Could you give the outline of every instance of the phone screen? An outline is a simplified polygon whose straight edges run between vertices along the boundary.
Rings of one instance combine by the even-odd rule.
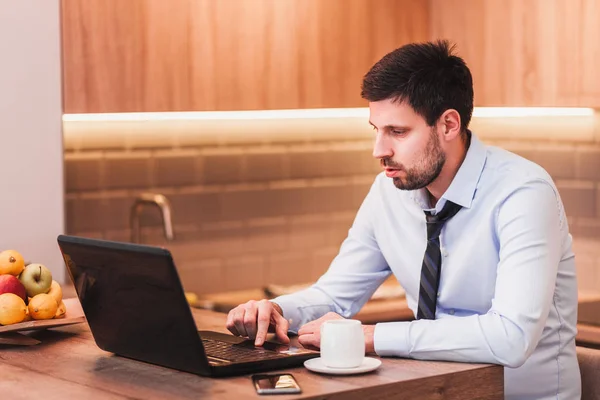
[[[253,375],[252,378],[255,389],[258,394],[286,394],[301,393],[301,389],[292,374],[260,374],[258,375]]]

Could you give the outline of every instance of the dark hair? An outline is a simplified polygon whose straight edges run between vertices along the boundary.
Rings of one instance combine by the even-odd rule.
[[[442,114],[448,109],[454,109],[459,113],[461,120],[461,131],[466,132],[473,110],[473,85],[471,73],[463,59],[453,54],[455,46],[444,40],[432,42],[407,44],[387,54],[370,69],[363,79],[361,96],[368,101],[378,101],[390,99],[400,102],[406,101],[419,115],[423,116],[429,126],[433,126]]]

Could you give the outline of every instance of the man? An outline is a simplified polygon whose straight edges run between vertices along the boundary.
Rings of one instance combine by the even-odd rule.
[[[326,319],[350,317],[359,311],[380,284],[393,273],[406,291],[407,302],[417,319],[409,322],[393,322],[364,327],[367,352],[374,351],[379,355],[421,359],[504,364],[506,399],[575,399],[580,397],[580,378],[575,347],[577,292],[574,257],[566,217],[559,194],[550,176],[540,166],[502,149],[486,146],[468,129],[473,107],[472,75],[462,59],[454,55],[447,41],[406,45],[386,55],[363,77],[362,96],[368,101],[375,140],[373,156],[380,160],[385,172],[378,175],[359,210],[347,237],[328,271],[311,288],[269,301],[251,302],[238,306],[228,314],[227,328],[234,334],[252,338],[259,347],[264,341],[267,330],[275,331],[280,340],[288,342],[287,331],[298,333],[301,344],[319,347],[319,327]]]

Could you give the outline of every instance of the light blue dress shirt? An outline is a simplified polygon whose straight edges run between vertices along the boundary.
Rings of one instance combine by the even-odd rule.
[[[561,199],[552,179],[540,166],[502,149],[485,145],[471,133],[471,142],[464,161],[447,191],[437,203],[434,212],[440,212],[447,199],[464,207],[444,227],[441,236],[442,265],[436,319],[381,323],[376,325],[374,336],[375,351],[378,355],[433,360],[492,363],[505,366],[505,398],[510,399],[580,399],[581,385],[575,343],[577,308],[577,285],[572,241]],[[274,299],[290,322],[290,331],[297,332],[300,326],[331,311],[346,317],[356,314],[385,279],[393,273],[406,292],[407,303],[416,315],[422,262],[426,246],[426,226],[424,210],[430,209],[425,190],[401,191],[383,173],[378,175],[359,210],[340,251],[325,274],[311,288]]]

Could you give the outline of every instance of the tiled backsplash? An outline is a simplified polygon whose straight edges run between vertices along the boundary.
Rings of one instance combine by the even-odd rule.
[[[129,241],[130,210],[136,195],[144,191],[165,194],[172,204],[175,241],[165,242],[157,209],[146,209],[141,220],[143,243],[163,245],[172,250],[186,290],[202,293],[261,287],[268,283],[292,284],[312,281],[325,271],[335,255],[351,224],[356,211],[380,168],[371,155],[370,129],[358,128],[348,122],[316,124],[312,128],[275,130],[269,121],[262,121],[266,134],[252,135],[260,126],[252,126],[248,135],[237,134],[228,136],[217,133],[212,137],[203,129],[193,136],[189,126],[169,126],[167,130],[112,126],[78,126],[65,122],[67,225],[67,232],[71,234]],[[592,252],[591,240],[600,238],[600,142],[595,139],[596,131],[585,132],[575,131],[571,138],[557,137],[538,139],[545,123],[530,127],[530,134],[502,136],[501,130],[486,136],[483,128],[490,125],[489,119],[484,124],[474,121],[473,128],[485,142],[506,148],[543,165],[555,179],[566,207],[580,262],[580,287],[600,290],[600,256]]]

